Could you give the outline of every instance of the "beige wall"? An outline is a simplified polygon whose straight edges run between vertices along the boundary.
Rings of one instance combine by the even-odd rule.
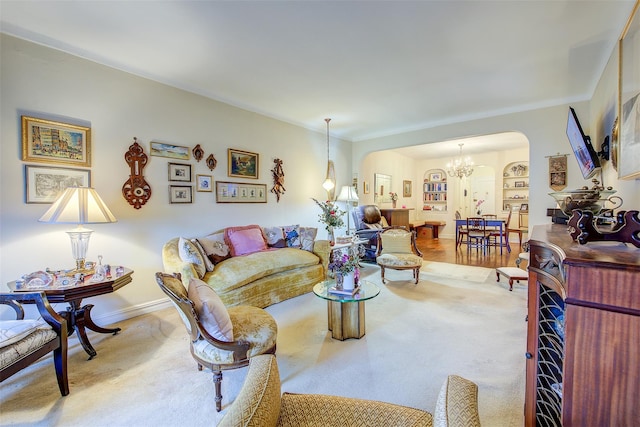
[[[135,269],[134,282],[114,294],[101,296],[94,310],[97,318],[111,314],[127,316],[152,307],[163,296],[154,280],[154,272],[162,270],[161,251],[163,243],[172,237],[201,235],[227,226],[255,223],[263,225],[318,225],[320,237],[327,235],[318,221],[318,209],[310,198],[327,198],[321,186],[326,172],[326,139],[324,117],[318,119],[318,132],[310,131],[91,62],[14,38],[2,34],[1,67],[1,158],[0,287],[22,275],[36,270],[70,268],[73,264],[69,239],[64,232],[72,226],[38,223],[49,204],[25,204],[24,187],[24,164],[21,160],[20,115],[58,115],[61,120],[80,120],[93,129],[92,183],[118,219],[118,223],[90,225],[94,232],[89,246],[88,259],[97,260],[98,255],[104,255],[104,262],[115,265],[122,264]],[[216,204],[213,193],[194,193],[194,203],[189,205],[168,204],[168,163],[173,160],[151,156],[144,173],[152,188],[152,196],[148,204],[137,211],[122,198],[121,189],[130,172],[123,156],[136,136],[149,155],[149,141],[156,140],[192,147],[200,143],[208,155],[213,152],[219,163],[213,173],[202,163],[190,159],[193,174],[213,174],[214,180],[243,181],[227,177],[227,147],[260,153],[259,183],[272,187],[271,171],[274,157],[284,160],[286,192],[276,204],[275,195],[268,193],[268,204]],[[331,137],[331,157],[336,162],[338,185],[351,182],[350,163],[350,145]]]

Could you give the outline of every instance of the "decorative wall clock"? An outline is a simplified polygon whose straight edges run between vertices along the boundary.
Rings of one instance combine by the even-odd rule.
[[[151,186],[144,180],[143,170],[148,160],[148,156],[144,152],[143,148],[137,143],[137,138],[134,136],[134,142],[129,148],[124,157],[130,168],[130,174],[129,178],[124,184],[122,188],[122,192],[125,199],[136,209],[140,209],[149,199],[151,195]]]

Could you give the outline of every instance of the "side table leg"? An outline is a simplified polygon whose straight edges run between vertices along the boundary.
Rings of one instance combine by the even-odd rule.
[[[89,361],[98,354],[97,353],[90,343],[86,334],[85,323],[85,319],[83,309],[78,310],[80,311],[76,311],[76,317],[75,321],[74,328],[76,332],[80,343],[87,354],[89,354]]]
[[[121,328],[107,328],[101,327],[95,324],[92,319],[90,314],[91,310],[94,306],[92,304],[88,304],[83,307],[84,315],[84,319],[86,327],[96,332],[103,333],[111,333],[115,335],[121,331]]]

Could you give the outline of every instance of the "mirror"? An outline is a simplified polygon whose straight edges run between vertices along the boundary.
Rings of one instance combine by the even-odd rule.
[[[374,199],[375,203],[391,203],[391,198],[389,194],[392,190],[391,183],[391,175],[380,174],[376,173],[374,177],[375,179],[374,186],[375,184],[375,195]]]

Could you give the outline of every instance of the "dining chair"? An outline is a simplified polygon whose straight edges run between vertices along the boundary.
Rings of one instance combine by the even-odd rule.
[[[486,220],[481,217],[469,217],[466,221],[467,250],[469,250],[475,246],[476,250],[481,249],[485,254],[488,244],[488,231],[486,227]]]
[[[519,244],[518,248],[522,248],[522,235],[528,232],[528,211],[520,211],[518,208],[518,223],[517,227],[511,223],[514,219],[512,214],[515,207],[511,207],[509,211],[508,218],[506,224],[507,247],[510,252],[509,236],[512,232],[518,234],[518,240]]]
[[[457,230],[457,235],[456,248],[460,246],[464,242],[462,241],[466,242],[467,227],[462,225],[458,226],[457,224],[457,220],[461,220],[462,219],[461,215],[459,211],[455,211],[455,215]]]

